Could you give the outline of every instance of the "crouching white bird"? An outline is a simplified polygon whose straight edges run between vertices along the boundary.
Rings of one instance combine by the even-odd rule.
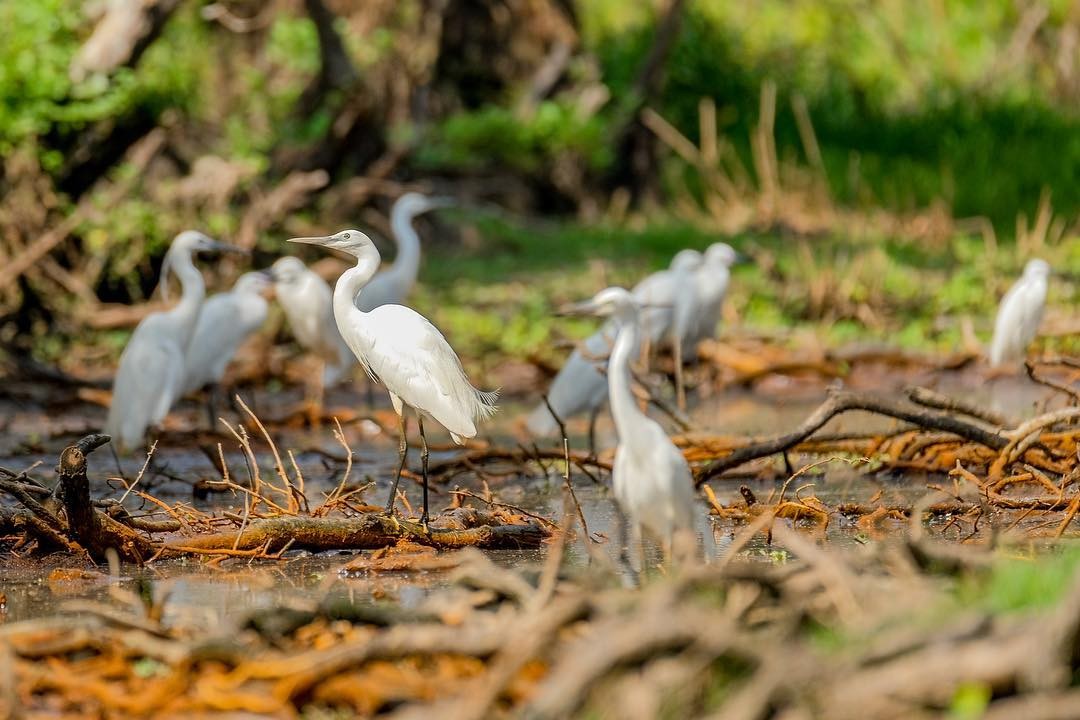
[[[291,331],[301,347],[319,357],[325,363],[315,391],[317,405],[321,406],[323,389],[340,381],[354,365],[355,359],[341,335],[335,322],[331,288],[318,274],[306,267],[302,261],[294,257],[282,257],[273,264],[270,271],[274,282],[275,293],[284,312]]]
[[[564,309],[562,313],[592,315],[611,318],[616,329],[616,336],[607,367],[607,381],[611,410],[618,438],[614,459],[612,478],[614,493],[621,508],[631,522],[646,529],[662,542],[670,543],[676,530],[693,529],[695,491],[690,469],[682,453],[676,448],[660,425],[640,411],[631,389],[631,361],[639,344],[640,304],[631,293],[621,288],[613,287],[601,291],[590,300]]]
[[[231,290],[211,296],[202,305],[192,337],[185,354],[185,376],[182,394],[187,394],[211,385],[208,409],[211,426],[215,421],[215,404],[226,369],[241,344],[264,324],[268,315],[268,295],[272,288],[272,279],[267,272],[248,272],[239,277]]]
[[[357,259],[356,265],[342,274],[333,290],[333,311],[339,332],[356,358],[373,378],[377,376],[387,389],[393,406],[399,417],[399,462],[386,507],[387,514],[393,513],[398,484],[406,461],[407,445],[406,408],[416,412],[421,445],[423,488],[423,510],[421,522],[426,524],[429,516],[428,487],[428,450],[423,422],[426,417],[443,424],[458,445],[477,434],[476,423],[496,412],[497,392],[481,392],[471,385],[457,355],[439,330],[422,315],[402,305],[386,304],[366,312],[359,309],[356,303],[362,301],[363,289],[380,266],[380,254],[368,236],[357,230],[345,230],[330,236],[294,238],[289,242],[311,244],[344,251]]]
[[[1050,270],[1048,263],[1041,259],[1032,259],[1026,265],[1022,276],[1010,289],[1002,299],[996,319],[994,333],[989,353],[990,362],[993,367],[1022,360],[1029,345],[1035,337],[1045,308]]]
[[[171,310],[149,314],[137,326],[122,354],[113,386],[113,395],[104,432],[113,438],[114,447],[122,452],[132,450],[143,441],[147,428],[157,425],[165,418],[173,404],[182,395],[185,375],[185,353],[192,336],[205,295],[205,282],[192,260],[195,253],[239,249],[216,242],[199,231],[184,231],[175,238],[165,256],[159,282],[167,299],[168,272],[173,271],[180,280],[182,292],[180,301]]]

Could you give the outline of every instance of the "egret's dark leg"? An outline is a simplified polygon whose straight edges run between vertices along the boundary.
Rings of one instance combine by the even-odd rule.
[[[115,446],[114,441],[109,442],[112,453],[117,469],[119,477],[126,483],[127,479],[123,471],[118,453]]]
[[[674,372],[677,406],[680,411],[685,411],[686,405],[685,391],[683,375],[683,360],[681,343],[679,339],[675,338],[673,345],[673,350]]]
[[[399,417],[399,462],[385,510],[387,514],[393,515],[396,498],[396,494],[401,475],[405,466],[407,451],[407,429],[404,410]]]
[[[375,406],[374,382],[368,376],[366,384],[366,401],[368,408],[374,408]]]
[[[616,525],[616,541],[618,548],[618,561],[624,572],[626,584],[632,587],[637,587],[639,583],[638,575],[634,568],[630,558],[629,544],[630,540],[629,521],[626,515],[616,502],[615,507]]]
[[[426,529],[429,517],[429,500],[428,469],[429,451],[425,435],[422,416],[418,414],[418,425],[421,442],[422,475],[423,483],[423,510],[420,522]]]
[[[600,406],[598,405],[590,409],[588,429],[588,436],[589,458],[596,458],[595,433],[595,429],[599,413],[600,413]]]
[[[210,430],[214,431],[218,414],[217,408],[219,403],[221,390],[220,384],[215,382],[207,388],[206,405],[208,424]]]

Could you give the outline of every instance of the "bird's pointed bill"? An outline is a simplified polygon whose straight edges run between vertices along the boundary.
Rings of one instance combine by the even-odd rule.
[[[313,245],[326,245],[332,238],[332,236],[312,236],[310,237],[303,237],[289,238],[287,242]]]
[[[557,316],[588,316],[595,315],[600,311],[600,306],[592,299],[588,300],[561,306],[554,311]]]

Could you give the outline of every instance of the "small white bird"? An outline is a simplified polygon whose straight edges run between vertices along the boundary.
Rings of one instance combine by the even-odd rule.
[[[991,366],[997,367],[1007,363],[1016,363],[1024,358],[1028,346],[1036,336],[1045,307],[1050,269],[1049,263],[1041,259],[1032,259],[1026,265],[1022,276],[1003,297],[997,314],[994,333],[989,353]]]
[[[294,238],[289,242],[311,244],[344,251],[357,259],[356,265],[342,274],[333,290],[333,312],[341,335],[356,358],[373,377],[377,376],[387,389],[400,421],[399,463],[386,507],[387,513],[393,513],[398,483],[406,460],[407,446],[405,409],[410,408],[416,413],[420,435],[423,484],[423,510],[421,522],[426,524],[429,516],[428,489],[428,450],[423,423],[425,416],[442,424],[458,445],[477,434],[476,422],[496,413],[497,392],[481,392],[471,385],[456,354],[439,330],[422,315],[402,305],[388,303],[365,313],[355,305],[380,265],[380,254],[368,236],[357,230],[345,230],[330,236]]]
[[[122,354],[113,386],[113,395],[104,432],[112,437],[114,447],[123,452],[130,451],[143,441],[147,428],[160,424],[182,392],[185,372],[184,359],[186,349],[191,339],[205,295],[205,283],[192,258],[195,253],[207,251],[238,250],[217,242],[197,231],[184,231],[175,238],[165,256],[159,280],[163,295],[167,296],[168,273],[173,270],[181,282],[182,294],[179,303],[169,310],[148,315],[138,324]]]
[[[732,266],[742,261],[743,257],[726,243],[714,243],[705,251],[703,264],[696,273],[696,284],[698,300],[697,315],[691,332],[688,339],[691,348],[696,346],[701,340],[715,338],[723,304],[730,281],[730,273]]]
[[[693,528],[695,493],[691,472],[683,455],[673,444],[661,426],[640,411],[631,389],[631,362],[639,343],[640,304],[634,296],[622,288],[612,287],[602,291],[590,300],[570,307],[563,312],[611,317],[617,333],[608,363],[607,380],[611,409],[618,438],[614,459],[612,478],[614,493],[623,511],[636,526],[643,526],[661,542],[670,543],[676,530]]]
[[[368,311],[385,304],[400,304],[407,299],[417,280],[421,257],[420,239],[412,223],[417,216],[434,209],[451,205],[451,200],[443,198],[430,198],[413,191],[401,196],[394,204],[391,211],[391,226],[397,247],[397,253],[391,266],[375,275],[365,287],[362,295],[355,302],[361,311]]]
[[[200,310],[194,332],[185,352],[185,377],[182,394],[188,394],[211,384],[209,405],[210,423],[215,423],[215,403],[218,390],[228,365],[242,343],[265,323],[268,313],[268,302],[266,296],[272,288],[272,280],[267,272],[248,272],[239,277],[231,290],[213,295],[204,302]]]
[[[342,379],[353,366],[355,359],[341,335],[334,318],[331,288],[319,275],[305,266],[297,257],[282,257],[275,262],[271,269],[276,296],[284,312],[292,333],[301,347],[319,357],[324,363],[321,379],[323,387],[332,386]]]

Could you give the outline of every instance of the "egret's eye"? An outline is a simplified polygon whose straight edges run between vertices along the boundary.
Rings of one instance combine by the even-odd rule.
[[[350,233],[347,232],[343,234],[343,238],[347,240],[348,239],[350,238]]]

